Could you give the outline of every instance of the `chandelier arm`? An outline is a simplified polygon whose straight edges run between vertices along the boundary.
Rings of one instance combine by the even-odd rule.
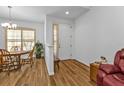
[[[9,20],[11,23],[11,8],[13,7],[9,6],[8,5],[9,11]]]
[[[11,8],[13,7],[9,6],[8,5],[9,11],[9,22],[5,23],[2,23],[1,26],[7,29],[16,29],[17,25],[18,24],[13,24],[12,21],[11,12]]]

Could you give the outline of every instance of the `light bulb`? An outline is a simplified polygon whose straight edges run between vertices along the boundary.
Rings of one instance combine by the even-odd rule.
[[[66,11],[65,14],[68,15],[69,15],[69,11]]]

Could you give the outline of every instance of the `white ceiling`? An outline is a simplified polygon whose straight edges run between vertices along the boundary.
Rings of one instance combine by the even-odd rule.
[[[36,22],[42,22],[44,18],[45,15],[50,15],[56,17],[68,19],[72,19],[72,20],[77,18],[78,17],[82,14],[89,10],[89,7],[73,6],[13,6],[12,10],[12,14],[11,12],[13,20],[29,21]],[[8,7],[6,6],[0,6],[0,16],[1,18],[5,18],[8,19]],[[68,15],[66,15],[65,12],[67,10],[71,13]]]

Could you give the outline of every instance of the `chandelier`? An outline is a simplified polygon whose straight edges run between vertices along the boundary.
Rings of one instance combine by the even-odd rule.
[[[11,8],[13,7],[9,6],[8,5],[9,13],[9,22],[3,23],[1,23],[1,26],[7,29],[16,29],[17,25],[18,24],[14,24],[12,23],[11,12]]]

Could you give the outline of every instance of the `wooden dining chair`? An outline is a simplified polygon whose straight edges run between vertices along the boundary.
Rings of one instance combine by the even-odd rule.
[[[0,52],[0,73],[2,70],[2,52]]]
[[[8,72],[8,75],[10,71],[20,68],[20,66],[19,62],[13,60],[12,58],[14,58],[10,55],[10,51],[9,53],[8,51],[4,49],[0,49],[0,67],[1,71],[3,71],[4,73],[4,71]]]
[[[58,59],[57,57],[54,61],[54,69],[55,73],[59,71],[60,65],[59,67],[60,61],[59,57]]]
[[[33,47],[33,48],[26,57],[25,55],[22,57],[21,58],[22,61],[20,62],[24,65],[25,64],[31,64],[31,68],[33,63],[34,63],[33,58],[34,51],[35,47]]]

